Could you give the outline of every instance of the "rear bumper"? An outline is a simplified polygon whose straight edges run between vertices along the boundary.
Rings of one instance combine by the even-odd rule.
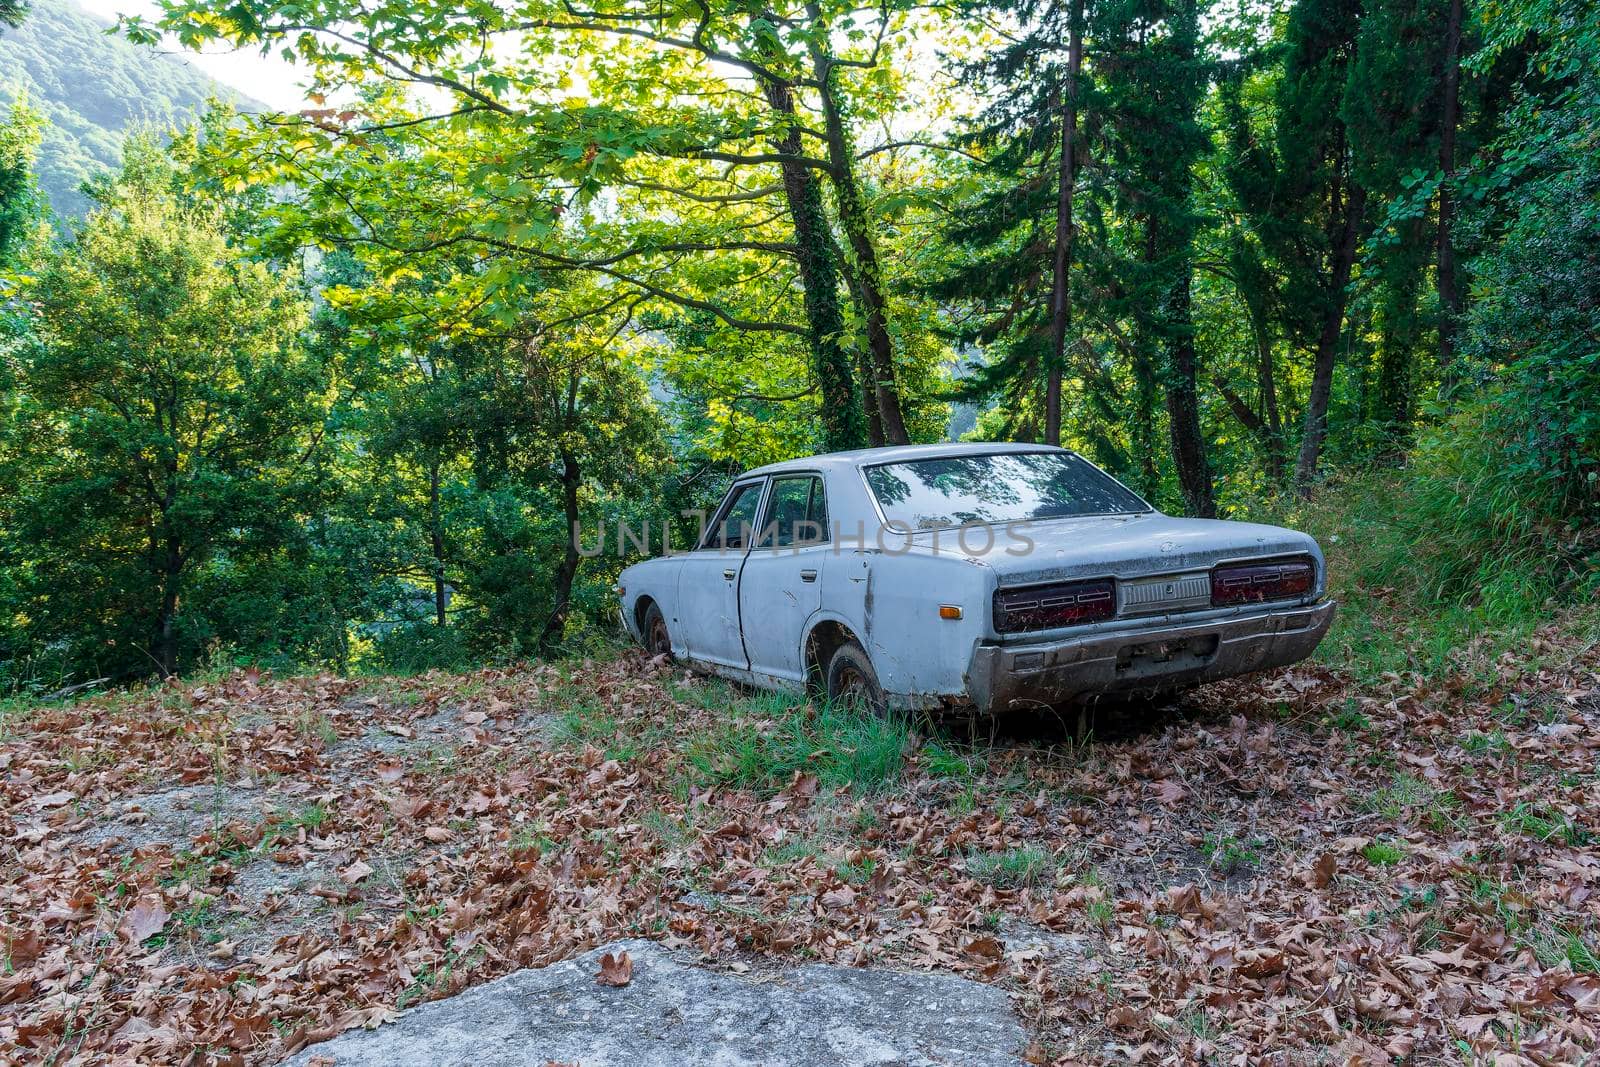
[[[1175,625],[1168,619],[1040,643],[977,646],[966,675],[968,696],[980,711],[990,712],[1022,707],[1063,704],[1104,695],[1152,694],[1292,664],[1308,656],[1327,632],[1337,607],[1332,600],[1315,604],[1276,608],[1244,616],[1235,616]]]

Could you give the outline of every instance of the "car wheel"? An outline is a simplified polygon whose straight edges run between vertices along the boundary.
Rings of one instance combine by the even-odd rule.
[[[670,635],[663,615],[658,606],[653,603],[646,613],[642,628],[645,649],[651,655],[671,655],[672,649]]]
[[[881,716],[887,714],[887,702],[869,658],[859,644],[849,640],[833,653],[826,670],[826,693],[831,703],[843,706],[853,706],[872,715]]]

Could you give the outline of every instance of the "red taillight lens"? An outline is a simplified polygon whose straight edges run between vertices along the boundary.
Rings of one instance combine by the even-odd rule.
[[[1233,564],[1216,567],[1211,574],[1211,602],[1215,607],[1274,600],[1307,594],[1313,589],[1315,581],[1315,564],[1308,556],[1243,564]]]
[[[1007,633],[1048,629],[1112,618],[1116,612],[1115,586],[1111,578],[1087,581],[997,590],[993,597],[996,632]]]

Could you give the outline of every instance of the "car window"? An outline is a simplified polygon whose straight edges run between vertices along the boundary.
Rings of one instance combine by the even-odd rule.
[[[808,520],[817,532],[816,540],[820,543],[826,543],[829,539],[828,513],[826,503],[826,493],[822,478],[813,478],[813,489],[808,510]]]
[[[761,493],[761,482],[753,482],[737,487],[712,527],[708,530],[702,547],[710,549],[740,549],[748,546],[755,526],[755,516]]]
[[[761,529],[763,547],[781,547],[822,543],[827,542],[826,509],[821,479],[813,475],[775,478]]]
[[[958,526],[970,523],[998,523],[1073,516],[1139,513],[1151,510],[1141,498],[1080,456],[1069,452],[1029,452],[948,456],[868,467],[864,475],[887,520],[910,529]]]

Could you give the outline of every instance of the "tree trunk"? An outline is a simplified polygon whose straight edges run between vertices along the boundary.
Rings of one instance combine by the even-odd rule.
[[[1074,232],[1073,205],[1076,171],[1077,111],[1077,83],[1081,67],[1082,45],[1082,0],[1072,0],[1069,8],[1070,32],[1066,90],[1062,101],[1061,140],[1058,167],[1058,191],[1055,242],[1052,266],[1052,331],[1050,359],[1046,377],[1045,443],[1059,446],[1061,437],[1061,388],[1065,364],[1066,340],[1071,323],[1070,273]]]
[[[820,191],[814,176],[805,164],[787,161],[780,165],[787,204],[792,219],[806,316],[808,322],[813,375],[820,393],[821,450],[836,451],[862,447],[867,436],[850,358],[842,345],[844,325],[838,294],[838,270]],[[792,87],[784,82],[764,77],[763,90],[771,109],[791,119],[795,113]],[[774,145],[776,151],[795,158],[802,154],[800,129],[791,125]]]
[[[1269,481],[1275,485],[1280,484],[1283,472],[1283,460],[1278,448],[1280,441],[1266,420],[1249,406],[1245,399],[1222,378],[1213,372],[1210,376],[1213,386],[1222,397],[1236,420],[1248,431],[1257,443]]]
[[[872,447],[881,447],[886,444],[869,351],[858,346],[856,361],[857,378],[860,392],[859,401],[866,416],[869,442]],[[829,238],[835,261],[839,265],[852,300],[858,308],[866,306],[856,273],[829,231]]]
[[[177,664],[177,645],[176,622],[179,600],[179,586],[183,564],[181,548],[175,538],[169,536],[162,547],[161,596],[154,636],[154,655],[161,677],[165,679],[175,675]]]
[[[1388,262],[1382,269],[1382,292],[1378,306],[1381,316],[1374,404],[1369,404],[1369,416],[1382,422],[1391,446],[1402,446],[1410,434],[1414,403],[1413,362],[1426,326],[1418,312],[1418,296],[1423,284],[1430,244],[1427,220],[1419,216],[1404,225],[1399,242],[1388,249]]]
[[[445,575],[444,544],[442,526],[440,488],[441,478],[439,461],[436,457],[430,464],[429,503],[429,532],[432,557],[434,614],[436,625],[441,628],[447,626],[447,584]]]
[[[1188,257],[1184,254],[1165,303],[1163,324],[1167,357],[1165,396],[1171,446],[1181,491],[1191,513],[1204,518],[1216,517],[1213,486],[1199,414],[1197,379],[1198,360],[1194,340],[1192,317],[1191,275]]]
[[[1135,395],[1136,417],[1131,435],[1139,466],[1139,492],[1148,501],[1155,501],[1160,491],[1160,473],[1157,456],[1156,435],[1156,401],[1157,385],[1155,371],[1143,345],[1139,345],[1134,357]]]
[[[1274,486],[1283,486],[1287,463],[1285,454],[1283,429],[1278,404],[1274,357],[1270,336],[1264,325],[1253,315],[1253,329],[1257,351],[1257,376],[1265,422],[1265,462],[1268,478]]]
[[[1367,195],[1366,191],[1352,176],[1345,201],[1342,231],[1338,246],[1334,249],[1329,281],[1325,292],[1326,304],[1314,359],[1312,379],[1307,399],[1302,439],[1295,472],[1295,486],[1300,496],[1309,497],[1327,430],[1327,417],[1339,341],[1341,336],[1348,296],[1347,292]]]
[[[873,382],[886,444],[909,444],[898,388],[881,273],[854,167],[853,151],[833,85],[833,62],[818,36],[824,28],[819,6],[813,0],[806,5],[813,32],[809,44],[818,85],[831,182],[834,186],[840,224],[854,260],[874,378]]]
[[[580,516],[578,501],[578,493],[581,480],[581,469],[574,454],[563,448],[561,452],[562,472],[559,479],[565,520],[568,533],[562,560],[556,572],[554,608],[537,640],[541,651],[548,651],[561,636],[570,611],[571,593],[580,560],[578,540]]]
[[[1456,333],[1462,308],[1456,272],[1453,230],[1455,209],[1453,184],[1456,167],[1455,151],[1459,113],[1460,54],[1462,30],[1462,0],[1450,0],[1447,26],[1443,76],[1439,159],[1442,176],[1439,193],[1436,279],[1439,308],[1439,364],[1446,386],[1454,379],[1456,354]]]
[[[868,442],[871,447],[882,447],[887,443],[884,432],[882,417],[876,390],[872,383],[871,365],[867,353],[863,352],[858,356],[859,384],[860,392],[859,401],[861,409],[865,411],[867,420]]]

